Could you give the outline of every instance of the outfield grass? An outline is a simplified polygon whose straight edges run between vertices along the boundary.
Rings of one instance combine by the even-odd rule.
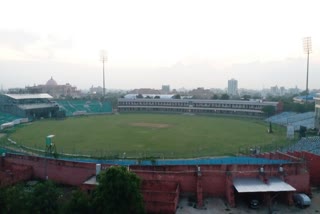
[[[9,137],[21,145],[43,149],[45,148],[45,137],[50,134],[55,134],[54,142],[57,148],[58,152],[88,154],[96,156],[109,156],[113,154],[120,154],[121,157],[125,151],[127,157],[158,156],[167,158],[182,157],[219,156],[236,154],[241,149],[246,149],[252,146],[279,145],[283,145],[287,143],[285,139],[285,129],[281,127],[274,127],[274,134],[267,134],[268,124],[262,121],[227,117],[213,117],[182,115],[146,114],[121,114],[119,115],[110,115],[90,116],[69,118],[65,120],[46,120],[34,122],[18,128],[16,132],[12,133]]]

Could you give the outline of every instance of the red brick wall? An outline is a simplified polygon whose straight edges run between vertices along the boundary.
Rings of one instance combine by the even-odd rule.
[[[143,180],[142,185],[142,195],[143,193],[144,202],[147,213],[175,213],[179,198],[180,189],[178,183],[159,180]]]
[[[180,186],[181,192],[186,194],[191,193],[195,193],[196,191],[196,179],[197,179],[195,171],[196,167],[194,166],[131,166],[130,169],[134,172],[140,177],[145,180],[159,180],[176,182],[180,184]]]
[[[95,164],[87,163],[74,162],[58,160],[50,159],[47,160],[42,158],[30,156],[19,156],[7,154],[5,161],[6,164],[13,164],[11,163],[27,165],[33,167],[33,176],[36,178],[45,179],[47,175],[49,179],[66,184],[80,186],[86,179],[95,174]]]
[[[4,187],[15,184],[19,182],[27,180],[31,178],[33,173],[33,168],[30,166],[22,165],[18,165],[14,164],[6,165],[5,164],[1,167],[0,174],[0,187]]]
[[[285,177],[285,182],[286,182],[295,188],[297,192],[301,192],[305,193],[310,194],[310,178],[308,173],[304,174],[294,175],[289,175]]]
[[[319,186],[320,184],[320,156],[318,155],[313,154],[308,152],[302,152],[302,157],[304,157],[306,161],[307,166],[309,170],[310,176],[310,180],[311,184],[315,186]]]
[[[197,170],[197,166],[130,166],[130,170],[135,173],[144,180],[150,181],[153,180],[164,182],[171,182],[178,183],[181,195],[197,195],[197,198],[201,200],[202,196],[213,196],[226,197],[230,203],[234,203],[232,197],[234,196],[232,184],[232,180],[227,181],[227,176],[236,177],[259,177],[259,168],[263,166],[265,172],[263,176],[276,176],[280,177],[283,176],[288,183],[295,187],[298,191],[309,192],[309,175],[304,164],[298,163],[293,164],[283,164],[284,174],[279,173],[279,165],[206,165],[200,166],[201,176],[198,178]],[[42,158],[29,156],[21,156],[8,154],[5,159],[5,165],[16,164],[22,164],[33,167],[33,173],[34,177],[45,179],[46,175],[52,180],[66,184],[75,185],[79,186],[90,177],[95,174],[95,163],[85,163],[57,160],[54,159],[46,160]],[[149,192],[145,192],[146,201],[148,201],[147,205],[150,209],[157,204],[154,200],[148,200],[154,197],[160,197],[157,206],[166,209],[172,209],[171,196],[171,188],[168,187],[167,192],[156,196],[149,196]],[[306,158],[312,170],[314,176],[316,176],[316,167],[319,167],[320,160],[319,156],[314,156],[306,153]],[[274,153],[270,156],[283,156],[283,154],[278,153]],[[110,165],[102,165],[103,170]],[[202,192],[203,193],[199,194],[199,186]],[[319,161],[316,165],[314,160]],[[146,189],[150,192],[152,190]]]

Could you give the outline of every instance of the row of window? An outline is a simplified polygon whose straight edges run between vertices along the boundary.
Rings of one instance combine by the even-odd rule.
[[[127,101],[129,102],[120,102],[119,101],[118,106],[165,106],[184,107],[189,107],[216,108],[227,108],[246,109],[253,109],[260,110],[264,107],[262,105],[258,105],[242,104],[230,104],[210,103],[191,103],[171,102],[133,102]]]
[[[243,111],[230,110],[222,109],[213,110],[215,109],[195,109],[175,108],[159,108],[153,107],[155,108],[141,107],[136,108],[132,107],[120,107],[118,108],[119,112],[124,112],[143,111],[163,112],[173,112],[192,113],[209,113],[230,114],[245,115],[249,115],[260,116],[264,113],[261,112]]]

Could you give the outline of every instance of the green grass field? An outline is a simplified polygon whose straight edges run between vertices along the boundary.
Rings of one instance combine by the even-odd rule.
[[[230,117],[213,117],[182,115],[148,114],[120,114],[118,115],[110,115],[90,116],[69,118],[65,120],[46,120],[34,122],[20,127],[13,133],[9,137],[21,145],[41,149],[45,149],[45,137],[50,134],[55,134],[54,142],[59,153],[70,153],[87,154],[95,156],[110,156],[116,154],[122,156],[125,151],[127,157],[133,157],[152,156],[168,158],[183,157],[219,156],[236,154],[241,150],[254,146],[283,145],[287,143],[285,136],[285,129],[281,127],[274,127],[274,134],[267,134],[268,124],[262,121],[238,118],[234,119]]]

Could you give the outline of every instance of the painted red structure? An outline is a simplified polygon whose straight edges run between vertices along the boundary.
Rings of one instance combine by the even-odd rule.
[[[232,182],[236,178],[255,178],[267,182],[270,177],[277,177],[292,186],[299,192],[310,193],[310,179],[317,183],[318,179],[315,169],[320,165],[312,163],[319,158],[319,156],[313,156],[309,154],[304,155],[308,162],[303,162],[299,156],[294,154],[274,153],[260,154],[261,157],[267,157],[273,159],[281,159],[293,161],[292,162],[280,165],[276,164],[259,165],[233,164],[199,165],[201,166],[189,165],[165,165],[167,166],[153,165],[146,166],[140,165],[130,165],[129,170],[137,174],[143,181],[141,191],[144,197],[147,213],[175,213],[179,197],[182,196],[192,196],[197,198],[197,206],[202,208],[204,198],[209,197],[221,197],[226,198],[230,206],[236,206],[237,193]],[[84,182],[95,175],[96,166],[95,163],[90,163],[76,162],[52,159],[47,159],[39,157],[11,154],[7,154],[5,158],[2,158],[1,163],[7,166],[22,166],[32,168],[32,177],[44,179],[47,178],[61,183],[78,186],[82,185],[84,189],[94,188],[94,185],[83,185]],[[286,204],[292,204],[292,192],[284,192],[279,196]],[[269,201],[271,200],[272,194],[264,193],[263,197]],[[107,168],[111,165],[102,164],[102,170]],[[262,166],[264,170],[262,174],[259,170]],[[283,171],[278,171],[281,165]],[[308,173],[307,166],[311,167]]]
[[[319,186],[320,184],[320,156],[309,152],[304,151],[300,152],[293,152],[288,154],[304,159],[306,162],[307,167],[310,175],[310,181],[311,185],[315,186]]]
[[[32,166],[17,164],[5,162],[3,157],[1,157],[0,160],[0,187],[5,187],[23,181],[28,180],[32,177],[33,173],[33,169]]]
[[[179,183],[159,180],[143,180],[142,184],[142,188],[141,191],[143,195],[145,207],[148,212],[151,213],[172,213],[172,211],[175,211],[179,201],[180,188]]]

